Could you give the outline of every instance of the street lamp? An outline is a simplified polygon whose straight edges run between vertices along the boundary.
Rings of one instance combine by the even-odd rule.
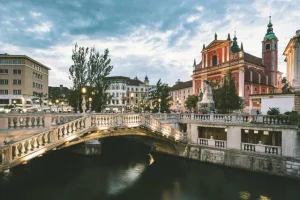
[[[64,111],[63,108],[64,102],[61,102],[62,112]]]
[[[59,112],[58,103],[59,105],[59,100],[54,101],[56,102],[57,112]]]
[[[13,100],[14,108],[16,107],[16,100]]]
[[[143,106],[142,108],[143,103],[141,101],[140,104],[141,111],[143,114]]]
[[[82,96],[82,112],[85,113],[86,109],[86,98],[85,100],[87,90],[84,86],[81,90]]]
[[[158,110],[159,114],[161,110],[161,99],[160,98],[158,99],[159,105],[159,112]]]
[[[131,95],[131,105],[132,103],[131,108],[131,112],[133,112],[133,101],[134,93],[131,93],[130,97]]]
[[[92,102],[92,97],[89,97],[88,102],[89,100],[89,110],[91,113],[92,109],[91,111],[92,107],[91,109],[92,104],[91,106]]]

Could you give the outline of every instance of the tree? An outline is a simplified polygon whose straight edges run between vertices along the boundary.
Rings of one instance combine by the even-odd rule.
[[[74,63],[69,69],[69,73],[70,73],[69,79],[73,81],[73,86],[72,90],[75,92],[74,97],[74,98],[76,98],[69,102],[71,106],[76,108],[79,102],[79,107],[81,111],[81,101],[82,101],[80,92],[82,87],[86,86],[87,82],[87,76],[88,70],[86,58],[89,52],[89,48],[82,47],[78,47],[77,43],[76,42],[75,47],[72,51],[72,59]]]
[[[152,105],[154,106],[153,112],[158,112],[159,110],[159,104],[160,106],[160,111],[163,112],[169,112],[169,109],[171,105],[172,99],[172,98],[169,94],[169,88],[167,84],[165,84],[161,83],[161,79],[159,79],[156,85],[156,89],[151,95],[149,99],[152,101]],[[159,100],[160,98],[161,102],[159,102]]]
[[[93,96],[92,107],[92,109],[98,111],[96,112],[101,112],[107,103],[107,101],[111,98],[109,93],[106,92],[108,89],[110,85],[109,81],[107,77],[110,73],[112,71],[113,67],[114,66],[110,65],[111,60],[109,57],[109,50],[105,48],[104,54],[100,55],[101,54],[94,49],[96,48],[91,48],[90,53],[88,64],[88,82],[90,87],[91,87],[90,91],[90,95]]]
[[[197,102],[198,102],[200,97],[195,95],[189,95],[186,99],[185,103],[185,107],[189,110],[195,109],[197,106]]]
[[[279,115],[280,113],[280,112],[279,108],[278,108],[272,107],[274,108],[269,108],[269,110],[267,112],[268,115]]]
[[[39,100],[39,103],[42,108],[42,101],[47,99],[47,94],[41,93],[43,92],[39,93],[38,92],[34,93],[34,96],[37,96],[31,100],[34,100],[32,101]]]
[[[229,70],[226,75],[223,81],[223,86],[222,86],[218,88],[214,89],[213,94],[216,109],[217,109],[223,113],[229,113],[234,110],[242,109],[244,105],[244,100],[240,97],[237,94],[236,86],[235,81],[232,76],[232,74]]]

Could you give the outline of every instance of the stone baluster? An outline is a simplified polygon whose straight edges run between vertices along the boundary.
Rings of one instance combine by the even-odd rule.
[[[28,128],[32,128],[32,118],[30,116],[28,119]]]
[[[20,144],[18,144],[14,146],[15,148],[14,152],[14,156],[15,158],[19,157],[19,152],[18,145]]]
[[[16,117],[16,128],[20,128],[20,118],[18,117]]]
[[[32,147],[31,143],[32,139],[29,139],[28,142],[27,151],[31,151]]]
[[[22,142],[21,145],[21,155],[22,157],[25,153],[25,142]]]
[[[37,138],[33,138],[33,149],[36,149],[38,147]]]

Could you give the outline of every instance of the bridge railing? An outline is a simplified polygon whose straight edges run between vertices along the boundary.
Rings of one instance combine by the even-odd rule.
[[[86,128],[86,123],[87,117],[83,117],[48,130],[41,133],[36,134],[30,137],[25,138],[21,140],[8,145],[0,149],[1,153],[1,164],[8,164],[20,159],[20,162],[23,162],[39,155],[46,151],[51,149],[50,146],[54,147],[60,144],[60,142],[64,142],[68,141],[77,137],[76,135],[77,131]],[[29,158],[26,156],[30,156]]]
[[[242,145],[241,150],[243,151],[254,152],[266,154],[279,155],[283,154],[282,153],[282,148],[279,146],[275,146],[259,144],[247,143],[242,143]]]
[[[91,125],[94,126],[100,127],[100,129],[104,129],[118,127],[124,126],[125,127],[133,127],[138,126],[144,123],[145,115],[141,114],[117,114],[113,115],[109,114],[104,114],[96,113],[91,115]]]
[[[212,139],[202,138],[198,138],[197,143],[197,145],[204,146],[214,147],[219,148],[226,149],[227,147],[227,141],[223,140],[217,140],[210,138]]]
[[[284,125],[288,125],[293,124],[289,116],[279,115],[280,116],[264,115],[258,115],[238,114],[192,114],[194,113],[188,114],[189,113],[185,114],[180,114],[179,120],[184,121],[195,121],[204,122],[235,123],[261,123],[265,124]]]
[[[83,115],[73,113],[71,114],[57,114],[51,113],[47,114],[43,113],[24,113],[22,114],[1,114],[0,117],[0,129],[12,129],[43,128],[47,128],[61,124],[66,123],[81,117]]]

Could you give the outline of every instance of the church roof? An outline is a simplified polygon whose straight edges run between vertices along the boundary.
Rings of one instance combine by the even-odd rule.
[[[205,50],[211,48],[212,48],[221,44],[228,42],[228,40],[214,40],[206,47],[204,47],[206,48],[202,50]]]
[[[257,57],[245,52],[244,53],[244,61],[247,62],[251,63],[256,65],[263,66],[262,63],[262,58]]]
[[[180,82],[176,84],[172,87],[171,86],[170,91],[173,91],[182,89],[189,88],[193,86],[192,81],[191,79],[190,81],[182,82]]]

